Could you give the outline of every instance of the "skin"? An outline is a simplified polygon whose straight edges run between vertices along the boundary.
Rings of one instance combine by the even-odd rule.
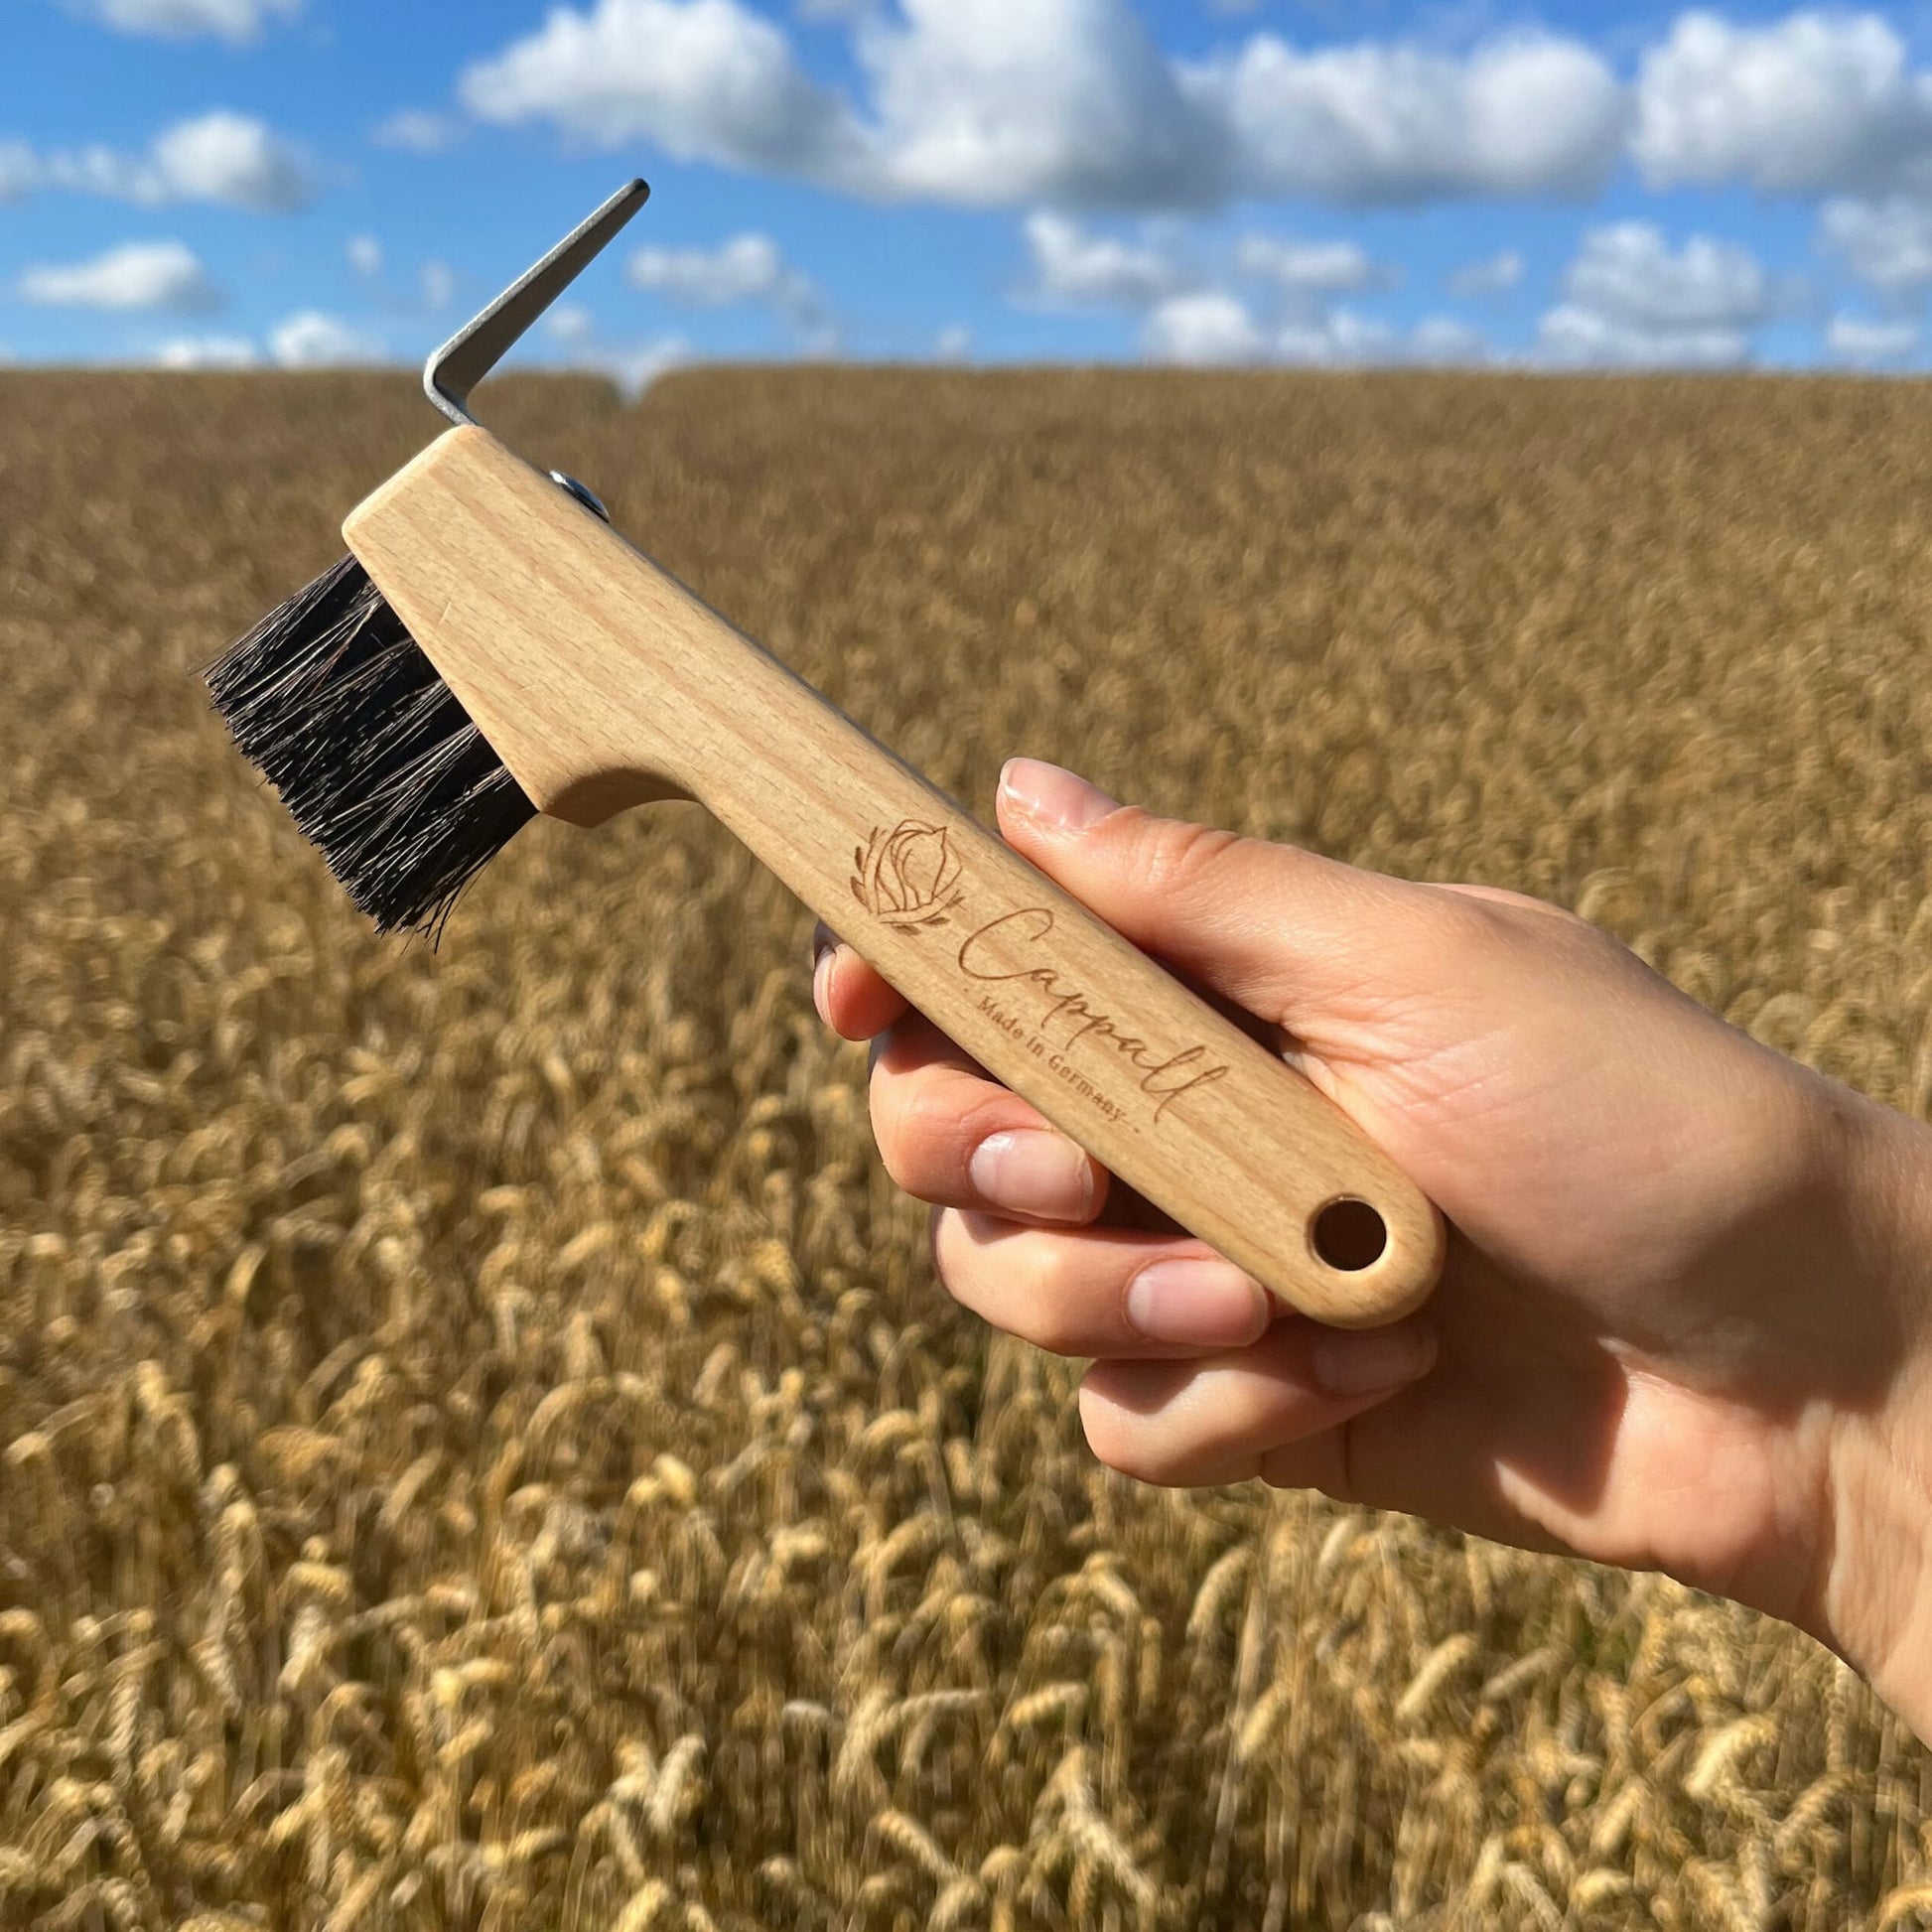
[[[1102,1462],[1151,1484],[1211,1485],[1251,1478],[1415,1514],[1517,1546],[1666,1573],[1798,1624],[1856,1665],[1923,1735],[1932,1735],[1932,1574],[1918,1555],[1932,1500],[1932,1131],[1758,1043],[1675,988],[1611,935],[1557,906],[1494,887],[1414,883],[1123,806],[1059,767],[1014,759],[1002,777],[998,823],[1009,843],[1128,937],[1254,1028],[1391,1155],[1441,1207],[1451,1228],[1447,1270],[1426,1310],[1389,1329],[1336,1332],[1284,1310],[1229,1264],[1127,1192],[907,1006],[856,953],[821,928],[813,980],[819,1014],[846,1038],[874,1040],[871,1108],[882,1159],[897,1183],[932,1205],[938,1276],[957,1301],[1011,1334],[1089,1362],[1078,1398],[1085,1437]]]

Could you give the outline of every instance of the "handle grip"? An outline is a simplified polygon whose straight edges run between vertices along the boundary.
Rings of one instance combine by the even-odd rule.
[[[758,783],[735,771],[692,777],[692,790],[891,985],[980,1063],[1130,1185],[1301,1311],[1339,1326],[1373,1325],[1405,1314],[1427,1297],[1441,1270],[1445,1235],[1438,1211],[1364,1133],[1300,1074],[1203,1001],[768,657],[777,675],[763,701],[746,705],[772,735]]]
[[[1365,1134],[1302,1076],[1186,989],[679,583],[480,428],[452,429],[353,511],[345,526],[351,548],[538,808],[583,825],[652,797],[696,797],[917,1009],[1112,1172],[1298,1311],[1339,1326],[1375,1326],[1418,1307],[1441,1274],[1447,1236],[1440,1212]]]

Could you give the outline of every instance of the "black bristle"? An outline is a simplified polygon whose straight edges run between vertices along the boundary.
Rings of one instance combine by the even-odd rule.
[[[263,770],[302,831],[320,848],[332,870],[380,933],[409,928],[436,937],[463,888],[537,811],[355,558],[347,556],[256,624],[206,675],[215,705],[243,754]]]

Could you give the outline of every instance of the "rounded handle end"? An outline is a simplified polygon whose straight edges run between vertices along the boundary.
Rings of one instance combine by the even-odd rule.
[[[1386,1325],[1416,1311],[1429,1299],[1440,1279],[1447,1258],[1448,1228],[1442,1213],[1420,1193],[1396,1207],[1351,1192],[1337,1192],[1314,1209],[1308,1221],[1308,1268],[1301,1272],[1295,1304],[1302,1312],[1334,1327],[1362,1328]]]

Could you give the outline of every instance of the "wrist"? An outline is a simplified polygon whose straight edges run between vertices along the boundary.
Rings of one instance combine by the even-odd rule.
[[[1840,1277],[1821,1285],[1834,1300],[1870,1306],[1889,1344],[1885,1373],[1851,1393],[1834,1418],[1822,1543],[1826,1560],[1814,1616],[1806,1627],[1858,1669],[1923,1738],[1932,1738],[1932,1128],[1821,1077],[1829,1160],[1835,1164],[1847,1248]]]

